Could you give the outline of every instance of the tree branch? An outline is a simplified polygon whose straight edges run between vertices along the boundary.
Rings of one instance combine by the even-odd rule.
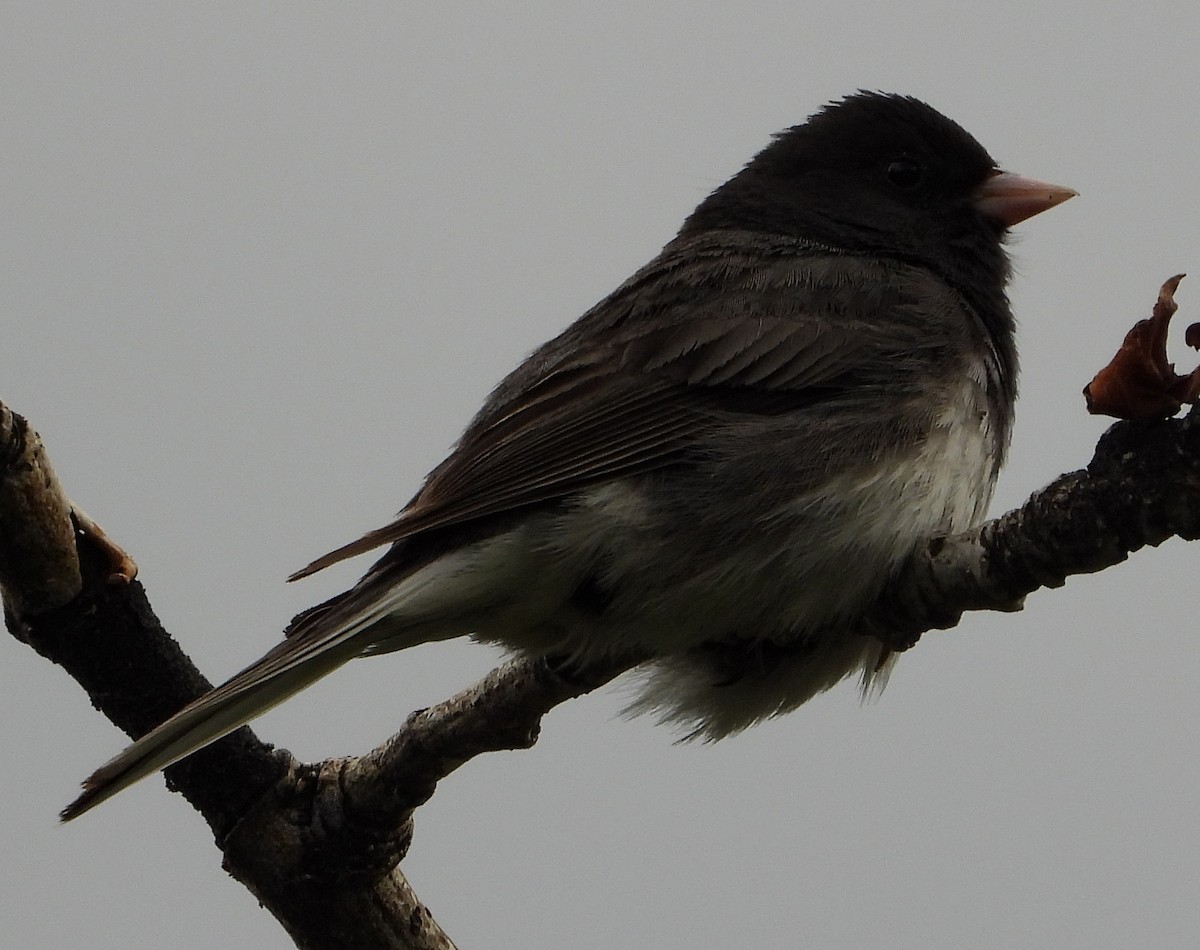
[[[1155,546],[1174,536],[1191,541],[1200,537],[1200,408],[1193,408],[1186,417],[1148,422],[1118,422],[1099,439],[1093,458],[1085,469],[1065,474],[1031,496],[1025,505],[952,538],[935,538],[915,557],[869,615],[870,632],[900,649],[912,645],[923,631],[955,627],[964,612],[976,610],[1020,611],[1025,596],[1041,588],[1059,588],[1070,575],[1096,572],[1119,563],[1144,546]]]
[[[541,717],[555,705],[604,685],[643,658],[631,657],[582,671],[559,668],[545,659],[521,659],[506,664],[454,698],[412,714],[397,734],[366,756],[307,765],[263,743],[246,727],[166,770],[169,786],[185,795],[212,827],[227,869],[277,917],[300,948],[452,948],[397,868],[411,841],[413,812],[432,795],[438,781],[481,752],[529,747],[536,742]],[[1015,610],[1034,589],[1060,586],[1070,574],[1102,570],[1142,547],[1175,535],[1191,540],[1200,536],[1200,409],[1185,418],[1147,423],[1118,422],[1103,436],[1088,468],[1062,476],[1021,507],[957,537],[932,539],[910,562],[869,614],[865,628],[899,650],[911,646],[924,630],[954,626],[966,610]],[[10,632],[68,671],[87,691],[95,706],[131,736],[141,735],[210,687],[153,615],[141,584],[113,574],[111,554],[72,526],[71,509],[37,437],[23,420],[0,405],[0,580]]]

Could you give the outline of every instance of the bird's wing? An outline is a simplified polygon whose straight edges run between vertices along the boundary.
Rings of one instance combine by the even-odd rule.
[[[881,346],[853,322],[836,320],[822,307],[805,306],[806,293],[799,287],[783,308],[771,292],[776,282],[768,281],[741,296],[714,293],[709,301],[692,300],[686,318],[664,325],[645,320],[613,328],[608,338],[584,342],[560,338],[571,359],[550,367],[511,396],[484,408],[447,460],[433,472],[420,492],[394,521],[319,558],[292,576],[296,580],[344,559],[425,532],[557,499],[610,478],[649,471],[676,462],[705,430],[729,421],[731,414],[781,414],[820,401],[851,387],[864,360],[879,359]],[[763,297],[763,312],[754,311],[754,297]]]
[[[789,412],[853,388],[863,366],[873,366],[903,343],[876,329],[869,335],[838,315],[848,309],[797,282],[810,271],[798,257],[774,277],[762,278],[758,264],[748,259],[745,292],[732,292],[726,274],[704,295],[689,282],[681,298],[649,292],[646,306],[661,315],[678,309],[678,319],[613,319],[637,311],[623,308],[626,295],[647,289],[636,278],[537,354],[498,389],[452,453],[395,522],[316,561],[297,577],[347,557],[424,532],[550,501],[609,478],[648,471],[682,460],[703,433],[747,414],[772,415]],[[141,778],[232,731],[362,652],[357,634],[379,620],[393,576],[386,556],[351,590],[299,616],[285,639],[260,659],[138,740],[87,778],[82,794],[61,814],[72,819]],[[867,305],[879,304],[878,282],[866,281],[874,297]],[[834,283],[843,293],[859,294],[844,281]],[[668,280],[673,272],[658,267],[658,279]],[[797,293],[779,294],[780,280]]]

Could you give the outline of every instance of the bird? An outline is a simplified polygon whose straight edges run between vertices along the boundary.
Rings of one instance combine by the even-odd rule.
[[[929,538],[968,529],[985,514],[1012,431],[1018,369],[1005,242],[1009,227],[1072,198],[1076,191],[1002,170],[973,135],[926,103],[909,96],[860,89],[777,134],[738,172],[703,199],[657,256],[499,382],[452,450],[392,522],[310,563],[291,580],[380,547],[387,549],[352,588],[297,616],[273,650],[142,737],[91,775],[62,818],[76,817],[126,787],[234,730],[352,659],[461,636],[576,665],[624,656],[644,657],[628,712],[653,714],[688,738],[714,741],[791,710],[854,673],[867,691],[884,683],[897,655],[855,626],[907,560]]]

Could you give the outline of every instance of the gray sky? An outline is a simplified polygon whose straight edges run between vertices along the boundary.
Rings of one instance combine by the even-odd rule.
[[[482,4],[191,4],[57,4],[39,0],[0,7],[0,398],[33,421],[71,495],[136,556],[159,616],[212,679],[223,678],[266,650],[291,615],[344,587],[366,566],[359,561],[295,586],[282,579],[314,556],[388,520],[440,459],[486,393],[528,350],[567,324],[657,251],[692,207],[783,127],[860,86],[916,94],[964,124],[1006,168],[1077,187],[1081,197],[1020,227],[1014,297],[1025,373],[1015,439],[994,512],[1085,461],[1105,422],[1086,416],[1080,391],[1174,271],[1196,271],[1180,290],[1180,324],[1200,319],[1200,129],[1195,121],[1200,10],[1193,2],[1096,3],[1061,14],[1040,3]],[[713,747],[680,746],[648,721],[618,720],[619,688],[574,702],[550,715],[537,749],[479,759],[445,782],[419,817],[407,873],[442,924],[465,947],[1120,948],[1190,946],[1200,928],[1200,838],[1195,569],[1200,550],[1174,542],[1111,571],[1032,598],[1022,615],[972,615],[956,631],[928,635],[900,664],[883,699],[862,708],[849,682],[790,716]],[[153,778],[65,829],[54,818],[84,775],[125,743],[68,677],[7,637],[0,645],[1,920],[7,946],[112,948],[290,947],[281,929],[225,874],[203,822]],[[490,649],[453,642],[353,664],[259,722],[259,734],[307,758],[366,751],[409,713],[470,683],[497,661]]]

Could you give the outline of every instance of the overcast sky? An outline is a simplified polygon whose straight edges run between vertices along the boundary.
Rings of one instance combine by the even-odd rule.
[[[917,94],[962,123],[1010,170],[1076,187],[1082,197],[1020,226],[1013,298],[1025,371],[1013,447],[993,513],[1086,460],[1105,423],[1086,415],[1080,391],[1173,272],[1196,271],[1180,288],[1181,325],[1200,318],[1199,9],[1195,3],[1019,3],[457,4],[139,3],[4,2],[0,10],[0,398],[39,429],[68,492],[135,556],[158,614],[210,678],[222,679],[268,649],[292,614],[344,588],[367,564],[357,561],[295,586],[282,578],[315,556],[384,522],[409,498],[500,376],[656,253],[690,209],[781,129],[858,87]],[[406,873],[449,934],[466,947],[1107,948],[1192,946],[1200,927],[1200,761],[1196,574],[1200,550],[1175,541],[1108,572],[1033,596],[1021,615],[971,615],[955,631],[930,634],[900,664],[883,698],[863,707],[849,682],[787,717],[715,746],[675,746],[670,731],[617,718],[619,687],[553,711],[536,749],[472,761],[420,812]],[[182,948],[291,946],[282,929],[223,871],[205,824],[155,777],[66,828],[55,821],[80,779],[125,743],[66,675],[8,637],[0,641],[0,926],[8,947]],[[363,752],[386,738],[411,710],[446,697],[492,667],[495,651],[453,642],[353,664],[259,722],[258,734],[307,758]]]

